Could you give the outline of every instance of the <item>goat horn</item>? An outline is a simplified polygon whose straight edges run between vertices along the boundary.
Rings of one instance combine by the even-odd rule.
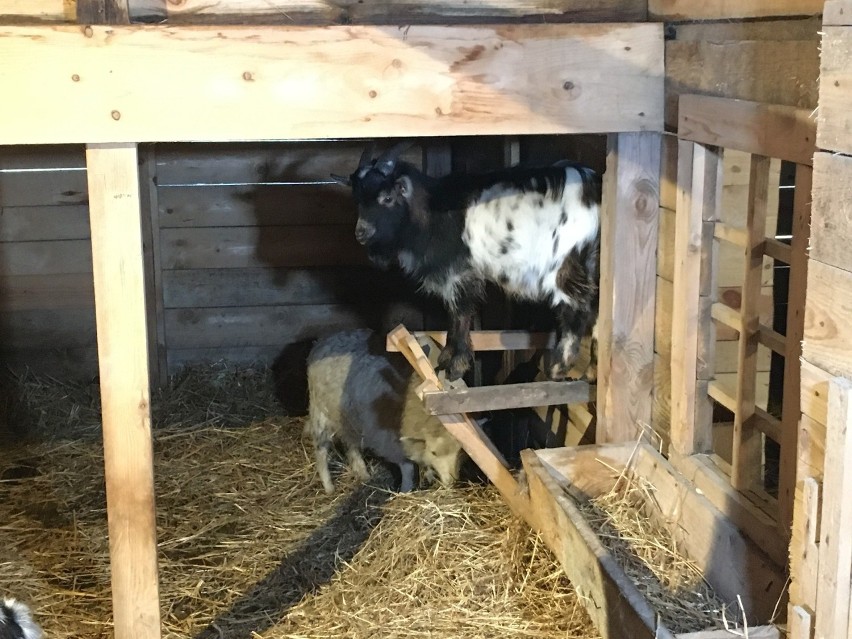
[[[376,161],[375,167],[382,173],[387,176],[392,172],[400,155],[410,147],[413,143],[410,139],[399,142],[380,156]]]
[[[368,166],[372,159],[375,148],[375,142],[370,142],[363,152],[360,158],[358,168],[359,170]]]

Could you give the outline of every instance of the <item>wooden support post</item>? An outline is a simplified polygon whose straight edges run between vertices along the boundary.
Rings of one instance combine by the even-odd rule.
[[[659,198],[661,135],[656,133],[624,133],[609,135],[608,142],[607,169],[604,180],[601,232],[600,314],[598,325],[599,348],[598,405],[597,439],[599,443],[634,440],[644,424],[651,424],[654,378],[654,326],[656,295],[656,259],[659,213]]]
[[[105,470],[115,634],[116,639],[159,639],[160,633],[152,438],[151,434],[143,252],[141,233],[137,150],[134,144],[89,145],[86,152],[102,409]]]
[[[785,349],[781,439],[779,470],[779,523],[783,534],[789,539],[793,516],[798,438],[798,425],[801,415],[800,378],[806,290],[813,168],[799,163],[796,168],[789,281]]]
[[[852,381],[842,378],[835,378],[829,383],[828,420],[826,436],[822,510],[820,529],[820,554],[817,589],[816,628],[815,639],[837,639],[849,636],[850,596],[850,582],[852,575],[852,506],[849,497],[852,492]]]
[[[77,22],[81,24],[129,24],[128,0],[77,0],[76,5],[76,12]]]
[[[749,490],[759,486],[762,476],[762,436],[751,420],[755,407],[759,317],[759,305],[763,264],[763,253],[761,248],[765,235],[765,223],[768,205],[770,158],[753,154],[751,162],[748,208],[746,226],[749,235],[748,244],[745,248],[745,273],[742,289],[741,312],[743,330],[740,334],[738,349],[738,377],[732,459],[732,485],[739,490]]]
[[[672,418],[671,439],[673,447],[681,455],[710,452],[712,448],[712,412],[706,404],[711,401],[706,393],[700,392],[713,374],[712,366],[699,366],[699,353],[711,350],[714,332],[709,310],[710,304],[702,303],[702,297],[712,296],[714,277],[709,272],[714,270],[712,241],[713,230],[721,201],[722,165],[720,153],[706,146],[686,141],[679,141],[679,157],[675,252],[674,297],[677,302],[673,308],[671,368],[672,382]],[[711,347],[701,347],[708,341]]]

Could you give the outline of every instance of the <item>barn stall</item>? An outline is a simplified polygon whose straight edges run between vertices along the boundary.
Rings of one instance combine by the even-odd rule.
[[[419,150],[427,169],[439,174],[449,169],[468,165],[467,156],[475,169],[478,166],[476,155],[483,155],[482,147],[489,145],[493,157],[485,161],[514,163],[528,154],[530,158],[541,158],[556,149],[550,148],[542,153],[542,146],[555,146],[560,152],[576,155],[587,151],[592,163],[602,163],[602,138],[576,139],[574,136],[555,142],[552,134],[610,134],[607,179],[608,190],[604,197],[605,265],[608,255],[627,255],[625,247],[632,251],[631,260],[612,260],[610,273],[604,277],[603,287],[609,287],[609,293],[603,295],[602,312],[611,320],[606,332],[610,336],[609,345],[604,337],[601,361],[612,363],[608,376],[604,373],[596,391],[592,387],[587,392],[598,393],[595,435],[589,421],[589,413],[577,406],[569,407],[563,411],[569,415],[565,444],[591,437],[593,441],[634,442],[642,423],[650,423],[658,434],[663,436],[664,448],[673,464],[682,457],[683,463],[676,463],[677,473],[668,470],[664,474],[688,474],[687,488],[698,486],[707,495],[716,496],[713,506],[734,523],[735,534],[741,529],[750,538],[752,529],[758,530],[757,540],[761,544],[775,527],[784,528],[781,517],[767,515],[773,508],[782,508],[780,500],[757,489],[753,480],[747,489],[739,483],[728,489],[719,479],[733,472],[725,466],[725,448],[730,457],[743,451],[743,440],[751,436],[750,459],[754,459],[754,432],[761,443],[767,439],[765,432],[775,433],[777,438],[781,427],[764,426],[762,430],[755,427],[748,411],[758,398],[750,396],[756,391],[734,387],[733,417],[731,426],[726,426],[724,418],[718,419],[714,415],[711,432],[714,446],[726,436],[732,440],[727,446],[719,446],[719,454],[711,458],[689,454],[708,452],[708,441],[692,447],[675,441],[689,433],[678,426],[671,429],[660,414],[667,403],[665,397],[670,392],[663,380],[668,368],[662,361],[676,354],[689,364],[689,351],[676,350],[672,344],[683,319],[669,314],[668,321],[672,321],[671,339],[666,344],[667,322],[659,318],[665,318],[673,303],[665,298],[666,243],[664,233],[673,227],[665,201],[670,185],[684,180],[666,174],[666,167],[677,166],[677,154],[670,152],[674,135],[616,134],[618,131],[632,131],[638,129],[662,130],[662,61],[650,61],[649,46],[662,55],[662,33],[658,25],[517,25],[497,30],[488,37],[505,45],[505,38],[524,50],[544,38],[550,48],[555,41],[573,41],[572,29],[587,30],[579,42],[593,43],[594,61],[571,50],[572,60],[579,60],[576,67],[570,66],[570,78],[566,75],[557,87],[542,97],[536,87],[534,94],[518,93],[518,85],[528,87],[535,83],[522,82],[519,77],[509,77],[515,67],[501,59],[483,55],[472,60],[465,59],[461,66],[441,57],[432,50],[445,45],[452,50],[458,40],[483,41],[481,30],[488,27],[458,27],[458,29],[473,29],[464,35],[453,26],[445,36],[442,29],[422,28],[429,34],[417,41],[417,28],[403,32],[400,29],[379,29],[381,36],[372,35],[372,27],[364,27],[368,33],[364,38],[370,43],[362,55],[371,61],[390,56],[391,60],[400,60],[400,66],[391,69],[405,69],[409,75],[412,68],[425,74],[436,73],[444,79],[446,72],[441,72],[441,66],[452,69],[461,84],[452,93],[467,96],[472,100],[470,107],[459,111],[451,106],[441,112],[422,112],[428,100],[416,99],[416,111],[401,118],[396,100],[411,101],[410,76],[399,71],[394,77],[384,73],[376,80],[378,88],[361,86],[361,79],[352,90],[352,78],[364,77],[366,70],[358,64],[358,71],[339,68],[339,60],[333,66],[340,82],[353,91],[352,96],[360,95],[361,103],[352,101],[336,126],[329,119],[315,117],[315,104],[335,103],[319,95],[299,95],[298,109],[291,102],[282,102],[281,93],[271,93],[273,87],[287,86],[278,82],[277,78],[289,77],[283,67],[277,68],[285,54],[276,54],[274,64],[269,59],[246,49],[264,44],[275,47],[285,46],[273,36],[279,28],[258,27],[259,32],[270,34],[270,42],[244,44],[244,33],[253,32],[254,26],[229,40],[226,35],[217,38],[228,43],[221,51],[224,60],[239,59],[238,66],[246,59],[252,60],[251,70],[240,69],[238,74],[228,63],[205,59],[197,73],[200,83],[205,73],[218,80],[218,73],[240,76],[236,83],[227,78],[215,83],[215,100],[205,105],[205,111],[218,117],[205,117],[200,121],[192,98],[205,94],[197,88],[186,86],[183,78],[171,80],[167,69],[174,65],[174,56],[185,56],[187,66],[202,51],[208,52],[199,33],[204,33],[205,27],[174,27],[178,32],[185,28],[190,36],[178,35],[169,30],[182,19],[173,11],[166,27],[127,27],[128,52],[109,58],[109,65],[127,63],[122,71],[118,66],[115,71],[127,76],[131,72],[140,74],[139,66],[144,74],[151,73],[152,82],[157,81],[157,91],[161,91],[164,78],[171,94],[177,92],[171,103],[178,108],[171,113],[168,122],[162,121],[160,105],[156,109],[143,98],[156,92],[152,86],[127,86],[109,88],[117,93],[111,94],[113,103],[108,110],[109,118],[98,119],[93,114],[106,108],[98,103],[101,100],[110,101],[110,94],[81,93],[81,103],[66,101],[73,98],[73,93],[47,103],[56,107],[56,114],[39,113],[38,118],[59,122],[59,113],[67,117],[63,104],[82,104],[76,112],[84,115],[93,131],[108,137],[75,137],[83,134],[80,127],[73,131],[44,130],[43,121],[39,120],[39,133],[25,139],[20,126],[4,133],[3,141],[16,145],[7,156],[22,153],[29,158],[7,164],[12,169],[43,169],[46,162],[56,161],[56,148],[47,148],[35,165],[27,165],[25,162],[34,162],[31,151],[41,151],[32,144],[85,143],[87,144],[114,142],[146,143],[133,152],[133,162],[127,162],[128,184],[141,184],[133,214],[141,220],[142,244],[134,243],[141,267],[147,269],[146,281],[155,283],[137,292],[146,295],[147,305],[137,299],[137,315],[147,307],[147,328],[142,324],[136,331],[144,337],[146,333],[150,352],[150,370],[154,372],[156,383],[165,380],[167,375],[175,372],[185,363],[222,356],[230,360],[268,358],[276,346],[305,335],[298,327],[324,321],[331,315],[330,327],[369,322],[381,331],[391,327],[399,319],[409,328],[418,328],[420,322],[424,328],[439,328],[441,319],[430,319],[428,314],[435,310],[426,308],[416,296],[406,298],[404,283],[384,281],[378,294],[381,303],[393,306],[395,302],[403,302],[405,310],[395,314],[392,310],[384,317],[368,317],[372,311],[374,316],[375,304],[365,304],[366,310],[356,308],[340,291],[348,291],[375,276],[361,264],[363,281],[358,275],[349,275],[349,268],[335,268],[344,265],[359,266],[357,248],[350,239],[347,244],[345,216],[339,213],[341,199],[340,193],[322,184],[329,166],[343,172],[353,165],[362,147],[361,138],[399,136],[418,136],[423,148]],[[613,593],[629,588],[607,570],[595,577],[586,572],[571,572],[570,563],[586,569],[596,563],[587,549],[585,554],[577,551],[585,545],[566,546],[563,531],[582,527],[582,521],[576,520],[574,524],[559,519],[561,511],[572,512],[563,504],[556,511],[546,498],[548,494],[558,494],[561,488],[553,483],[552,476],[545,475],[540,487],[532,481],[530,494],[542,499],[531,507],[535,513],[546,513],[560,523],[557,527],[545,522],[545,516],[527,518],[533,526],[540,529],[576,585],[584,589],[584,595],[596,602],[594,607],[601,612],[592,615],[604,636],[622,636],[631,614],[637,614],[646,626],[653,626],[654,620],[648,621],[648,612],[639,605],[624,614],[625,607]],[[718,91],[718,84],[709,88],[694,80],[694,65],[684,71],[683,55],[674,55],[681,48],[694,58],[736,55],[694,38],[694,31],[705,26],[693,24],[675,25],[686,36],[666,44],[667,72],[669,73],[667,121],[672,117],[672,103],[677,104],[677,94],[690,92],[683,87],[711,93]],[[748,377],[753,364],[756,375],[763,373],[766,379],[770,374],[767,356],[758,357],[756,365],[747,350],[740,356],[738,341],[730,338],[737,332],[718,318],[725,310],[718,306],[711,310],[711,319],[717,326],[728,327],[728,345],[717,339],[714,353],[728,352],[727,361],[733,370],[720,371],[717,357],[716,386],[710,396],[698,385],[698,403],[712,401],[731,409],[730,386],[723,385],[738,377],[736,370],[746,371],[742,378]],[[601,89],[599,78],[610,72],[603,70],[608,56],[600,56],[600,50],[611,50],[613,63],[619,66],[613,72],[641,79],[641,97],[647,96],[657,107],[625,108],[623,102],[614,103],[599,92]],[[747,42],[727,43],[732,50],[749,49],[757,60],[771,51],[807,50],[813,57],[816,47],[815,42],[795,34],[812,20],[788,21],[791,43],[763,42],[753,32]],[[91,181],[97,156],[94,148],[88,152],[88,183],[81,188],[63,188],[57,198],[70,198],[76,206],[89,204],[93,230],[96,224],[97,188]],[[789,91],[780,93],[777,86],[763,86],[760,88],[722,87],[722,94],[773,102],[771,92],[783,95],[779,101],[804,101],[800,106],[807,106],[808,95],[797,83],[793,97]],[[755,295],[753,275],[750,279],[747,272],[739,284],[733,279],[721,300],[730,301],[731,289],[739,288],[740,308],[754,314],[755,302],[760,303],[760,297]],[[75,38],[86,37],[98,42],[96,26],[87,31],[82,26],[54,29],[40,26],[38,28],[56,35],[57,46],[74,47]],[[94,65],[86,75],[70,70],[71,92],[75,86],[83,89],[85,76],[97,79],[112,69],[99,69],[98,54],[79,62]],[[740,187],[740,191],[754,188],[742,180],[740,184],[727,184],[744,171],[753,177],[748,157],[740,156],[743,164],[731,166],[741,170],[722,170],[724,187]],[[15,355],[25,361],[56,358],[45,352],[38,337],[31,341],[28,349],[15,348]],[[74,273],[78,295],[82,297],[92,292],[86,292],[86,283],[90,278],[85,274],[85,261],[89,256],[84,252],[81,260],[79,250],[68,248],[69,259],[79,259],[84,266]],[[720,154],[726,163],[736,161],[737,145],[731,144],[729,153],[725,138],[691,140],[687,133],[683,138],[686,142],[726,147],[726,153]],[[559,468],[573,485],[583,485],[570,475],[570,468],[583,467],[583,460],[570,459],[562,467],[554,460],[544,461],[548,468]],[[761,547],[770,550],[772,562],[765,562],[776,567],[785,565],[784,541]],[[337,36],[334,29],[320,28],[317,46],[335,48]],[[584,14],[581,7],[573,18],[637,20],[637,15]],[[119,46],[121,38],[114,37],[123,28],[112,27],[103,32],[101,47]],[[77,178],[85,176],[82,147],[70,151],[78,154],[76,164],[58,163],[54,166],[76,169]],[[690,385],[689,379],[705,381],[673,364],[671,385],[676,382],[675,372],[685,388]],[[247,140],[279,139],[289,141],[271,150],[267,145],[240,147]],[[417,82],[418,91],[439,91],[433,100],[442,105],[440,92],[447,84]],[[281,200],[296,201],[304,194],[310,205],[293,206],[283,216],[275,207],[281,207]],[[779,346],[778,336],[757,329],[759,346],[762,350],[768,343]],[[77,248],[87,245],[85,217],[82,236],[49,238],[58,242],[79,242]],[[15,283],[21,287],[13,299],[32,300],[36,298],[22,279]],[[781,183],[780,168],[773,168],[770,161],[763,183]],[[101,384],[104,398],[104,435],[109,433],[109,391]],[[257,341],[254,344],[239,340],[240,324],[244,335],[251,335],[251,339],[267,330],[268,342]],[[680,20],[682,17],[672,8],[656,7],[661,19]],[[757,146],[738,150],[742,153],[755,153],[767,157],[773,156],[774,149]],[[636,42],[628,41],[628,33],[639,33],[638,28],[658,30],[649,39],[646,35]],[[718,233],[718,241],[740,246],[727,240],[739,235],[728,231],[724,225]],[[364,103],[365,121],[352,121],[354,105]],[[736,26],[757,32],[763,27],[775,28],[777,34],[777,23],[767,25],[744,23]],[[95,258],[95,282],[98,281],[97,232],[92,232],[92,249]],[[478,150],[465,149],[464,138],[454,137],[447,144],[445,136],[477,135],[469,144]],[[272,199],[272,208],[264,207],[264,195],[268,189],[280,189]],[[136,371],[137,390],[147,386],[146,371]],[[94,361],[91,350],[93,327],[90,327],[88,344],[83,341],[81,351],[88,349],[89,363]],[[688,277],[676,285],[688,292],[687,297],[696,289]],[[374,105],[387,96],[390,109],[384,116]],[[492,79],[498,86],[488,89],[488,70],[498,69],[500,77]],[[19,123],[26,120],[26,100],[21,100],[21,111],[13,113]],[[548,54],[560,60],[567,59],[568,52],[547,48]],[[133,62],[133,54],[148,50],[144,66]],[[37,302],[23,301],[23,311],[41,310]],[[101,380],[104,379],[104,363],[108,345],[101,344]],[[657,469],[656,457],[647,458],[653,451],[642,453],[646,470],[648,462]],[[140,477],[150,473],[150,460],[141,460]],[[42,248],[51,257],[60,246],[58,244],[27,248]],[[669,272],[676,283],[675,272],[688,275],[696,271],[681,270],[680,263]],[[765,189],[769,200],[766,216],[772,217],[772,188]],[[625,463],[622,452],[610,452],[613,463]],[[675,481],[671,489],[657,489],[677,495],[683,485]],[[561,555],[559,549],[568,547],[580,560]],[[110,439],[105,437],[107,468],[110,467]],[[55,330],[61,322],[46,320],[46,331]],[[52,276],[37,283],[42,287],[57,284]],[[662,208],[659,210],[660,229],[656,217],[656,197],[658,192]],[[235,117],[239,109],[250,109],[251,117]],[[25,172],[23,170],[9,174],[30,177],[41,171]],[[664,138],[662,168],[658,159],[661,137]],[[101,322],[97,339],[104,340],[107,330]],[[92,308],[75,309],[79,316],[91,315]],[[164,49],[161,66],[157,66],[156,50]],[[165,49],[166,39],[179,48],[178,52]],[[707,525],[705,519],[693,519],[689,526]],[[712,556],[713,541],[705,543],[704,552]],[[661,169],[665,178],[659,188],[654,186]],[[147,540],[150,578],[152,539]],[[16,317],[25,328],[31,325],[24,315]],[[147,406],[143,406],[142,431],[147,423]],[[638,200],[631,194],[630,184],[643,195]],[[731,116],[738,120],[748,120],[740,110]],[[401,23],[429,22],[429,19],[399,20]],[[139,361],[126,354],[115,361]],[[132,412],[138,415],[139,401],[131,402]],[[42,288],[43,299],[58,297]],[[329,22],[329,17],[312,14],[319,22]],[[714,513],[706,504],[699,504],[698,510]],[[326,274],[318,275],[314,269],[331,267]],[[116,602],[116,632],[119,633],[118,600]],[[764,249],[788,255],[782,247]],[[527,134],[547,134],[545,139],[534,139]],[[715,515],[710,520],[729,532]],[[778,585],[772,570],[763,571],[762,576],[772,573],[772,583]],[[27,51],[27,59],[39,60],[37,54]],[[507,60],[523,60],[516,51]],[[584,453],[593,457],[600,453],[590,448]],[[191,145],[167,144],[182,140],[192,142]],[[215,33],[226,33],[230,27],[215,28]],[[40,232],[47,226],[37,223],[31,225]],[[494,7],[491,12],[499,19],[506,20]],[[303,168],[319,157],[318,166]],[[288,111],[292,121],[282,117],[280,111]],[[306,297],[316,297],[309,305],[301,301]],[[688,183],[681,189],[683,192],[695,190]],[[375,17],[361,17],[364,22],[376,22]],[[118,227],[124,232],[131,227],[126,222]],[[357,16],[358,6],[347,8],[352,14]],[[764,295],[771,280],[762,281]],[[260,75],[269,74],[269,82],[264,84]],[[263,100],[252,94],[260,87]],[[231,44],[235,47],[234,59],[228,53]],[[132,315],[124,302],[117,306]],[[252,254],[247,260],[238,256],[242,252]],[[324,67],[322,77],[330,78],[328,68]],[[326,304],[328,307],[340,306],[339,310],[318,308]],[[406,95],[393,87],[406,86]],[[691,366],[700,368],[701,360],[696,359]],[[703,472],[689,472],[697,464]],[[130,114],[138,108],[139,121]],[[762,424],[771,422],[761,412]],[[310,138],[312,142],[295,142],[296,139]],[[633,172],[639,172],[643,179],[638,182]],[[216,141],[216,148],[201,141]],[[335,153],[348,159],[333,160]],[[660,233],[660,251],[656,244],[658,231]],[[114,587],[114,596],[120,596],[120,588]],[[227,208],[217,211],[216,208],[224,202]],[[236,228],[233,232],[223,233],[221,229]],[[128,348],[126,340],[115,345]],[[509,355],[503,355],[503,361],[513,361]],[[637,100],[640,94],[636,92],[629,99]],[[109,300],[97,303],[100,310]],[[283,333],[275,330],[278,325],[284,326]],[[685,414],[675,401],[672,406]],[[309,188],[322,195],[315,198]],[[630,213],[639,206],[641,214]],[[485,138],[485,135],[499,135],[499,138]],[[113,283],[101,290],[113,290]],[[143,449],[147,433],[142,432]],[[234,21],[233,16],[223,19],[225,22]],[[373,79],[379,69],[366,77]],[[464,55],[472,53],[468,44]],[[651,119],[658,118],[657,123],[647,124]],[[719,105],[710,110],[715,116]],[[812,7],[799,13],[812,13]],[[711,31],[719,25],[706,25]],[[484,110],[481,101],[486,100],[488,105]],[[649,196],[655,202],[649,209]],[[31,186],[24,191],[38,192]],[[134,516],[145,511],[134,509]],[[148,610],[157,609],[155,604],[150,604]],[[215,106],[225,110],[217,114]],[[72,368],[80,359],[72,359]],[[507,17],[517,22],[517,15]],[[259,65],[257,60],[265,60],[265,65]],[[764,325],[773,318],[763,318]],[[304,312],[304,319],[300,318],[298,311]],[[592,75],[583,78],[582,71]],[[748,95],[750,89],[759,95]],[[86,320],[79,320],[80,325],[85,326]],[[368,47],[379,46],[378,52]],[[146,108],[151,108],[145,121]],[[780,127],[786,132],[787,122]],[[431,53],[421,56],[423,49]],[[567,103],[559,98],[567,95]],[[148,521],[154,516],[152,507]],[[24,86],[28,81],[17,79]],[[307,121],[298,120],[298,117],[307,117]],[[130,164],[139,164],[130,171]],[[236,331],[227,330],[236,324]],[[37,275],[37,273],[22,273],[21,275]],[[105,246],[104,251],[117,247]],[[288,12],[288,18],[298,12]],[[198,13],[188,19],[198,19]],[[759,130],[764,124],[754,124]],[[535,346],[531,342],[520,346]],[[600,103],[608,106],[602,111]],[[113,319],[108,322],[124,324]],[[270,110],[266,105],[279,107]],[[42,318],[49,315],[37,312]],[[240,309],[237,313],[226,309]],[[141,348],[145,348],[145,340],[142,340]],[[670,453],[670,442],[675,451]],[[325,89],[313,86],[319,92]],[[62,147],[66,153],[71,147]],[[62,310],[53,310],[65,316]],[[133,595],[135,601],[144,601]],[[214,33],[214,29],[207,29],[208,33]],[[76,339],[79,335],[69,331]],[[570,11],[565,11],[570,21]],[[807,78],[805,70],[800,75]],[[632,154],[641,159],[631,159]],[[150,485],[150,480],[140,485]],[[637,64],[637,57],[644,59]],[[136,344],[137,356],[140,344]],[[673,241],[671,245],[682,246]],[[769,407],[763,409],[768,415]],[[724,212],[734,207],[725,207]],[[510,340],[502,335],[501,340]],[[270,16],[260,18],[262,22]],[[773,157],[784,158],[783,154]],[[730,342],[737,344],[733,349]]]

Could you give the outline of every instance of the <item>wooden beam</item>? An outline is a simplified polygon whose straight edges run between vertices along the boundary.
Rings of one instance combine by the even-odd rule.
[[[821,485],[814,477],[806,476],[799,481],[799,492],[790,547],[790,569],[791,577],[790,596],[791,604],[804,606],[811,611],[816,609],[819,560],[819,536]]]
[[[555,337],[553,333],[533,333],[517,330],[489,330],[484,331],[471,331],[470,335],[473,351],[500,351],[554,348],[555,344]],[[432,339],[442,346],[446,344],[446,331],[415,331],[411,334],[417,339],[427,337]],[[397,348],[395,341],[388,337],[386,347],[389,352],[395,352]]]
[[[742,0],[738,1],[722,0],[649,0],[649,14],[652,19],[671,21],[716,20],[729,20],[747,18],[760,18],[784,16],[795,16],[816,15],[822,13],[823,0]]]
[[[817,145],[822,149],[848,154],[852,154],[852,114],[848,108],[852,94],[849,89],[852,85],[852,30],[842,26],[824,26],[821,47],[819,86],[819,109],[817,115]]]
[[[852,506],[848,497],[852,492],[852,380],[837,378],[830,382],[828,418],[823,489],[822,512],[820,527],[820,556],[818,576],[816,618],[816,638],[848,637],[850,608],[850,582],[852,578],[852,539],[848,533],[852,528]]]
[[[805,359],[831,374],[852,378],[852,307],[848,302],[852,297],[852,273],[811,259],[808,263],[807,284],[807,303],[804,316],[804,330],[803,355]]]
[[[782,439],[782,433],[781,420],[770,414],[760,407],[756,407],[754,413],[749,421],[749,425],[757,429],[775,442],[780,443]]]
[[[747,230],[719,222],[714,225],[714,238],[728,242],[740,247],[745,247],[748,242],[748,235]]]
[[[650,424],[652,411],[654,351],[653,347],[656,279],[656,258],[659,212],[659,186],[661,135],[653,133],[611,134],[608,139],[607,169],[605,173],[601,233],[600,313],[598,323],[598,411],[597,438],[599,442],[633,441],[640,423]]]
[[[833,153],[819,152],[815,157],[812,179],[812,193],[813,201],[810,231],[810,258],[852,272],[852,253],[849,249],[849,239],[852,235],[852,157]]]
[[[776,331],[765,325],[761,324],[758,327],[758,343],[768,348],[774,352],[783,355],[787,355],[787,338]]]
[[[708,393],[711,398],[732,412],[736,412],[737,408],[736,397],[718,381],[710,381],[708,385]]]
[[[435,415],[476,412],[514,408],[587,403],[593,399],[595,387],[584,381],[560,382],[541,381],[537,382],[523,383],[428,392],[422,397],[428,413]]]
[[[732,468],[732,484],[736,489],[747,490],[755,488],[762,479],[762,437],[749,421],[755,410],[759,315],[758,303],[760,298],[763,261],[761,246],[765,236],[765,224],[767,213],[770,158],[753,154],[751,162],[751,172],[749,186],[749,203],[746,225],[749,235],[749,242],[745,249],[745,271],[742,291],[741,312],[743,329],[740,335],[738,353],[738,380],[736,398]]]
[[[0,34],[0,59],[27,62],[0,66],[0,83],[5,89],[0,108],[0,138],[6,144],[175,141],[243,141],[281,139],[584,133],[662,130],[663,37],[661,24],[600,25],[539,24],[498,26],[330,27],[319,28],[247,27],[25,26],[6,26]],[[163,117],[162,98],[169,94],[169,117]]]
[[[782,412],[782,434],[779,464],[779,482],[778,495],[780,512],[779,519],[783,534],[789,539],[791,533],[797,476],[796,465],[798,442],[798,425],[802,414],[801,397],[802,376],[801,367],[802,344],[806,304],[808,257],[811,224],[811,201],[813,168],[797,164],[793,208],[791,255],[789,263],[790,271],[788,291]]]
[[[742,316],[736,310],[721,302],[714,302],[711,308],[711,315],[713,319],[742,334],[743,328]]]
[[[117,639],[158,639],[160,635],[156,534],[145,305],[143,252],[140,221],[140,199],[136,146],[129,144],[87,146],[87,164],[103,422],[104,454],[115,635]]]
[[[673,446],[681,455],[712,450],[712,424],[706,420],[699,422],[698,416],[710,413],[706,411],[697,412],[698,404],[707,400],[696,393],[699,375],[699,353],[706,350],[700,346],[701,337],[711,333],[706,306],[701,304],[701,290],[702,272],[714,267],[707,258],[713,253],[706,248],[705,222],[712,224],[718,216],[722,190],[722,158],[718,152],[703,145],[681,140],[679,144],[678,190],[678,206],[676,226],[674,299],[679,301],[673,305],[671,334],[672,418],[671,437]]]
[[[786,264],[790,264],[792,258],[790,245],[773,238],[767,237],[764,242],[763,252],[767,256],[771,258],[782,262]]]
[[[788,628],[787,639],[812,639],[813,627],[813,621],[811,612],[805,608],[797,605],[791,607],[788,619]]]
[[[802,164],[812,165],[816,138],[816,121],[808,109],[708,96],[686,94],[680,96],[678,131],[679,138],[781,159]]]

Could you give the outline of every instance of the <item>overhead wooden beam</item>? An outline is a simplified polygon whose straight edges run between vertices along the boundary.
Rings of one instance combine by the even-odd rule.
[[[175,141],[254,141],[280,139],[625,132],[662,130],[663,56],[662,25],[539,24],[494,26],[336,27],[314,28],[261,27],[13,26],[0,29],[0,70],[4,98],[0,103],[0,142],[7,144]]]
[[[686,94],[680,96],[678,115],[679,119],[678,134],[681,138],[703,143],[781,159],[808,165],[813,163],[816,138],[816,122],[810,110],[793,107],[707,96]]]
[[[824,0],[649,0],[649,13],[651,18],[669,21],[702,20],[726,20],[746,18],[760,18],[784,16],[801,16],[822,14]]]
[[[446,390],[424,393],[423,400],[427,411],[434,415],[476,412],[514,408],[547,406],[554,405],[586,403],[593,401],[594,387],[584,381],[562,382],[542,381],[525,383]]]
[[[160,639],[155,508],[144,280],[144,264],[140,217],[140,198],[136,146],[131,144],[91,145],[86,150],[102,410],[105,472],[115,639]]]
[[[517,330],[484,330],[469,332],[473,351],[503,351],[554,348],[555,344],[555,337],[553,333],[533,333]],[[416,338],[428,337],[442,346],[446,344],[446,331],[414,331],[410,333]],[[389,352],[397,352],[396,341],[390,334],[387,339],[386,348]]]

